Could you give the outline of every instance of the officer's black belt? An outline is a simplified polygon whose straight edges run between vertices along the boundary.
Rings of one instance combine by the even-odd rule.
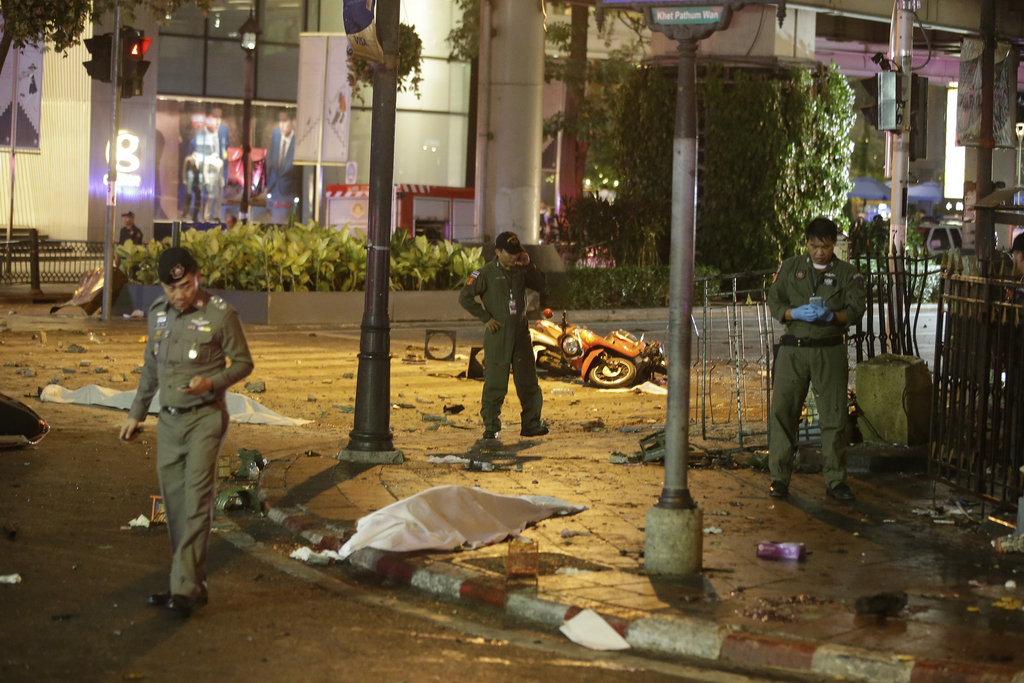
[[[205,403],[186,407],[164,406],[161,407],[161,411],[173,416],[178,416],[190,413],[202,408],[215,404],[218,401],[212,401]]]
[[[781,346],[811,347],[830,347],[840,345],[844,343],[844,337],[840,336],[836,336],[821,338],[799,338],[792,335],[785,335],[780,338],[779,342]]]

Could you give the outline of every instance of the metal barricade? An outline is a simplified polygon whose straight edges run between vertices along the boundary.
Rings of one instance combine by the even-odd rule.
[[[63,284],[79,282],[83,274],[90,270],[103,267],[104,242],[57,240],[38,240],[38,253],[34,256],[31,239],[6,241],[0,243],[4,256],[4,266],[0,272],[0,284],[32,284],[34,261],[38,268],[38,278],[40,283]]]

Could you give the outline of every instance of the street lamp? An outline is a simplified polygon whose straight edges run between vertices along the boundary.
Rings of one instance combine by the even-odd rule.
[[[254,85],[253,68],[253,56],[261,29],[251,9],[250,15],[239,29],[239,33],[241,37],[241,47],[245,53],[243,125],[242,157],[243,175],[243,187],[239,219],[243,222],[248,222],[249,196],[251,181],[250,156],[251,152],[251,114]]]

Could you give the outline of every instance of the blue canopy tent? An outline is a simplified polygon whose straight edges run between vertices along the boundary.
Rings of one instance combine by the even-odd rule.
[[[891,191],[883,182],[872,177],[864,176],[852,178],[853,186],[852,191],[848,192],[848,198],[857,198],[870,201],[888,201],[891,196]]]
[[[932,181],[910,186],[908,189],[908,198],[913,199],[927,201],[942,201],[944,198],[942,184]]]

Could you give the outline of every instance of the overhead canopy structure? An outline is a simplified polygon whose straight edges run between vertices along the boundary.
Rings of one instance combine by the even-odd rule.
[[[848,194],[848,198],[857,198],[867,200],[882,201],[890,199],[891,195],[891,190],[881,181],[875,178],[867,176],[853,178],[853,188]]]

